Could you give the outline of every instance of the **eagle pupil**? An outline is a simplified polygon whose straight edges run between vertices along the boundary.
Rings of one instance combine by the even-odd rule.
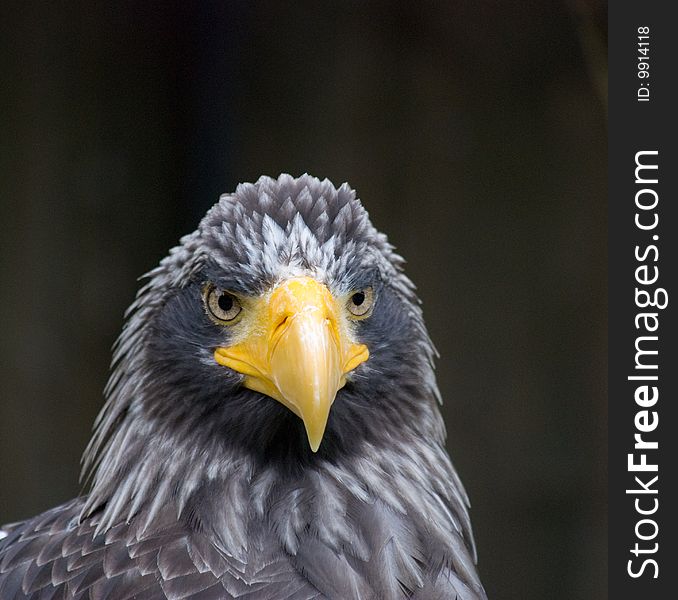
[[[229,312],[233,307],[234,302],[233,301],[233,297],[228,294],[222,294],[218,300],[218,305],[221,310],[225,312]]]
[[[357,292],[352,296],[352,300],[355,305],[358,306],[362,305],[365,300],[365,294],[362,292]]]

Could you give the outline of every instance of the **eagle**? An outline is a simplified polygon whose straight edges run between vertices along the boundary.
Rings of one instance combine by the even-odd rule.
[[[434,370],[436,352],[428,334],[414,285],[403,272],[404,262],[384,235],[375,229],[355,192],[345,183],[337,188],[328,179],[284,175],[237,186],[235,193],[223,195],[190,233],[150,272],[125,316],[125,327],[114,346],[110,378],[105,389],[106,399],[82,462],[89,493],[29,519],[0,528],[0,598],[4,600],[223,600],[227,599],[296,600],[487,599],[478,575],[466,494],[445,448],[445,431]]]

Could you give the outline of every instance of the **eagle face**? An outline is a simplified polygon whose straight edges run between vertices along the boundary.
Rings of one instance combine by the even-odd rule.
[[[155,420],[154,428],[208,430],[215,443],[242,447],[268,461],[296,457],[310,461],[309,450],[324,457],[357,451],[362,441],[374,442],[391,426],[430,436],[429,423],[416,423],[417,403],[428,404],[437,393],[432,372],[432,348],[411,283],[401,271],[402,261],[383,235],[374,230],[364,209],[347,184],[337,189],[328,181],[282,176],[278,179],[261,178],[257,183],[240,185],[234,194],[223,196],[192,234],[161,263],[139,295],[116,355],[121,367],[139,374],[148,385],[140,401],[144,416]],[[128,339],[133,338],[139,356],[131,356]],[[142,316],[144,325],[135,326],[135,317]]]

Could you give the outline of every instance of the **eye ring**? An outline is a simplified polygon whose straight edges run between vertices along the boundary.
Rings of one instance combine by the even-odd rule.
[[[239,316],[242,310],[242,304],[236,296],[229,292],[218,288],[211,284],[204,287],[203,296],[203,300],[206,311],[208,315],[216,324],[223,325],[231,325],[235,323]]]
[[[372,287],[367,287],[351,292],[346,303],[346,306],[351,318],[356,319],[363,319],[368,317],[371,315],[374,304],[374,292]]]

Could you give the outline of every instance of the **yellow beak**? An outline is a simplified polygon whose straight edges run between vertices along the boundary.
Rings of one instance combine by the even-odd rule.
[[[341,315],[342,307],[338,305],[326,286],[308,277],[286,280],[252,309],[254,313],[244,339],[230,347],[218,347],[213,354],[216,361],[245,375],[243,385],[278,400],[303,420],[311,449],[316,453],[323,438],[330,410],[338,390],[345,385],[346,375],[370,357],[366,345],[350,342]]]

